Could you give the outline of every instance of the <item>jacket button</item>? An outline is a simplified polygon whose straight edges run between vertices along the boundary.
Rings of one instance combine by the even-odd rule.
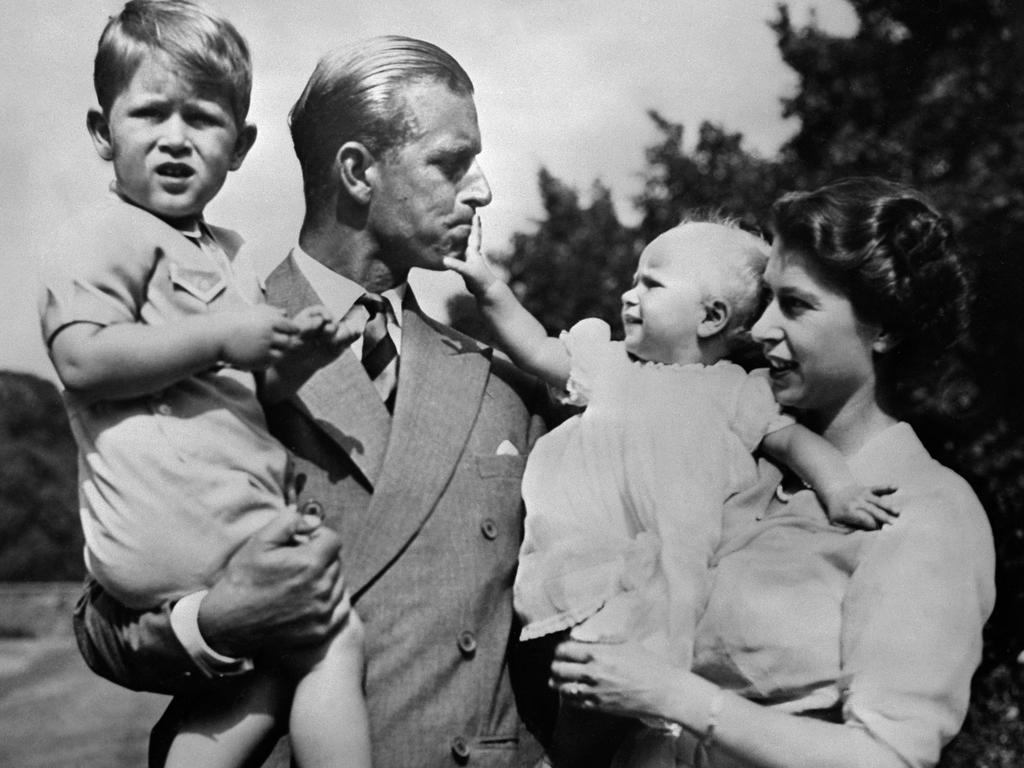
[[[461,764],[468,762],[470,751],[469,745],[464,737],[460,736],[456,736],[451,741],[451,751],[455,759]]]
[[[475,635],[470,631],[467,630],[460,633],[458,637],[458,646],[463,655],[467,657],[473,656],[477,648],[477,641]]]
[[[487,518],[481,524],[481,530],[485,538],[489,540],[494,540],[498,534],[498,527],[494,520]]]
[[[325,514],[323,506],[320,502],[314,499],[310,499],[301,503],[298,510],[301,515],[311,515],[320,518],[322,521],[325,517]]]

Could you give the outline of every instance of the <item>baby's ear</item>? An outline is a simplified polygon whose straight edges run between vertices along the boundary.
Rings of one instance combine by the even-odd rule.
[[[725,300],[717,299],[706,300],[703,304],[705,314],[697,329],[698,337],[702,339],[708,339],[722,332],[728,326],[732,313],[731,306]]]
[[[109,161],[113,159],[113,151],[108,121],[104,113],[97,109],[90,109],[87,114],[87,129],[92,139],[95,148],[101,159]]]

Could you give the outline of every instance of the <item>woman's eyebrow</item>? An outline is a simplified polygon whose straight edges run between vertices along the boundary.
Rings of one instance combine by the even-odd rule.
[[[776,296],[783,296],[789,298],[796,298],[815,305],[819,303],[817,294],[812,291],[809,291],[798,286],[790,285],[784,285],[771,288]]]

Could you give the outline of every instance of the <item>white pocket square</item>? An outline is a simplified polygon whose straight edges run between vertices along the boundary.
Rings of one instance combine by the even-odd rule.
[[[519,451],[514,444],[507,440],[503,440],[497,448],[496,455],[500,455],[515,456],[519,455]]]

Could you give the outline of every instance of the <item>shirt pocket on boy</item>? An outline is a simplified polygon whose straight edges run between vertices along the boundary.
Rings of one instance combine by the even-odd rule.
[[[172,261],[168,265],[168,273],[173,288],[176,301],[182,309],[193,311],[203,311],[227,290],[228,284],[226,277],[216,268],[203,268],[185,265]]]

